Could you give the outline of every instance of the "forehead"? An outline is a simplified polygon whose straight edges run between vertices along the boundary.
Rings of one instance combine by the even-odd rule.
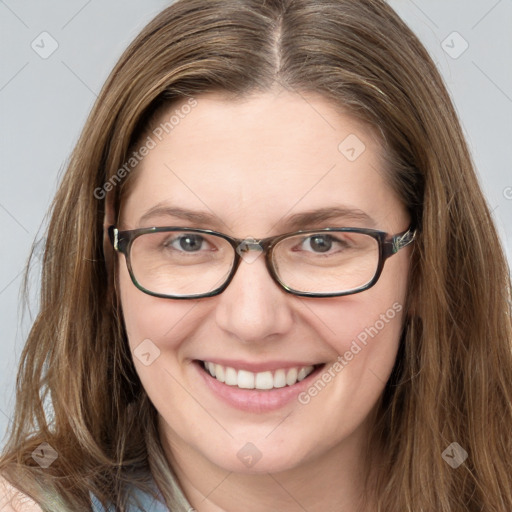
[[[137,166],[134,184],[123,209],[128,224],[133,227],[145,212],[156,205],[166,203],[174,207],[198,210],[218,216],[231,230],[267,230],[285,215],[332,205],[362,210],[375,217],[394,215],[401,206],[386,182],[386,171],[381,146],[375,132],[322,97],[282,91],[249,96],[241,100],[232,100],[220,94],[199,95],[193,108],[182,108],[186,101],[174,104],[162,113],[149,134],[154,146]]]

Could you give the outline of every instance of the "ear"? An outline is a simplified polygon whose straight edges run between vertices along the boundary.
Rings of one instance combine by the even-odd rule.
[[[114,198],[114,191],[109,191],[104,199],[105,203],[105,212],[103,224],[103,252],[106,265],[108,269],[113,269],[115,254],[111,243],[109,239],[108,232],[108,228],[115,223]]]
[[[410,262],[408,272],[408,278],[406,302],[407,305],[405,313],[406,320],[412,318],[419,316],[418,291],[419,287],[417,276],[420,269],[420,265],[419,261],[420,255],[417,248],[418,238],[416,240],[412,245],[412,249],[410,255]]]

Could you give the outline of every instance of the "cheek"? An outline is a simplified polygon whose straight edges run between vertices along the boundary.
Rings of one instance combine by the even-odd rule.
[[[311,311],[310,322],[336,355],[322,376],[324,381],[333,381],[339,393],[345,395],[345,399],[357,397],[359,403],[372,403],[377,399],[389,377],[395,362],[400,340],[406,307],[407,275],[406,261],[391,258],[376,285],[362,293],[321,302],[310,302],[309,307]],[[320,382],[317,388],[322,387]]]
[[[324,339],[336,353],[335,373],[349,373],[354,382],[358,381],[360,376],[372,368],[378,376],[385,380],[394,363],[402,329],[404,305],[402,297],[373,297],[369,294],[364,301],[353,299],[339,304],[335,311],[330,304],[326,310],[313,308],[317,317],[322,319],[322,329],[324,333]]]
[[[337,360],[343,366],[353,365],[353,375],[355,381],[361,379],[360,384],[367,386],[372,382],[376,390],[380,390],[389,377],[395,361],[401,334],[403,319],[403,304],[398,300],[391,303],[383,303],[382,307],[365,316],[364,322],[358,324],[357,329],[352,332],[350,338],[350,346],[339,347],[344,351]]]
[[[187,338],[187,329],[192,329],[193,325],[189,320],[196,305],[196,301],[172,300],[153,297],[140,291],[132,282],[127,270],[121,267],[119,273],[118,286],[121,300],[123,317],[129,341],[132,351],[136,350],[137,346],[145,340],[149,340],[161,349],[178,348],[181,339]]]
[[[345,377],[354,393],[357,387],[361,397],[371,403],[376,402],[390,376],[395,363],[403,327],[406,302],[408,279],[407,258],[404,250],[404,254],[397,255],[387,261],[385,269],[376,285],[355,299],[363,301],[353,305],[353,314],[354,320],[348,336],[343,338],[344,342],[337,349],[341,357],[339,361],[346,373]]]
[[[346,359],[350,361],[356,354],[360,360],[368,357],[370,352],[380,353],[387,348],[392,350],[398,346],[403,320],[403,314],[406,308],[405,304],[407,287],[407,268],[400,265],[408,262],[392,258],[386,262],[386,266],[377,283],[371,288],[360,293],[341,297],[309,302],[309,308],[313,314],[310,317],[310,322],[314,324],[314,328],[340,356],[346,354]]]
[[[122,312],[133,362],[137,373],[146,392],[159,411],[166,411],[169,407],[175,417],[180,414],[178,404],[187,402],[187,396],[177,381],[183,381],[183,362],[186,358],[183,341],[192,336],[199,323],[195,301],[171,300],[153,297],[138,290],[132,282],[127,270],[120,269],[118,285],[122,307]]]
[[[323,418],[322,430],[325,435],[325,443],[347,436],[363,423],[374,407],[382,393],[391,373],[396,360],[403,320],[403,303],[398,299],[378,297],[368,291],[369,297],[358,303],[354,299],[339,305],[337,315],[332,312],[329,320],[328,312],[317,310],[318,316],[327,318],[326,323],[330,322],[335,333],[330,332],[323,337],[336,354],[329,362],[324,369],[298,398],[303,407],[304,416]]]

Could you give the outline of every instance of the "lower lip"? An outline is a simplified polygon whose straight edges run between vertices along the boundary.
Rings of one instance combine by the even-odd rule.
[[[243,389],[222,383],[213,377],[204,369],[199,361],[194,361],[193,364],[201,376],[208,388],[219,398],[224,402],[233,407],[248,412],[259,413],[273,411],[281,408],[295,399],[308,387],[313,379],[321,372],[325,365],[320,366],[304,379],[291,386],[287,386],[280,388],[276,388],[269,390]]]

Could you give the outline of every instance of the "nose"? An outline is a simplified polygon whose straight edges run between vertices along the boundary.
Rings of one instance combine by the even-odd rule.
[[[235,275],[226,289],[217,297],[218,301],[216,309],[216,323],[220,328],[246,343],[267,341],[271,338],[283,335],[290,330],[293,324],[293,312],[291,306],[291,301],[296,298],[282,290],[269,274],[265,262],[264,256],[260,255],[255,261],[249,262],[242,259]]]

